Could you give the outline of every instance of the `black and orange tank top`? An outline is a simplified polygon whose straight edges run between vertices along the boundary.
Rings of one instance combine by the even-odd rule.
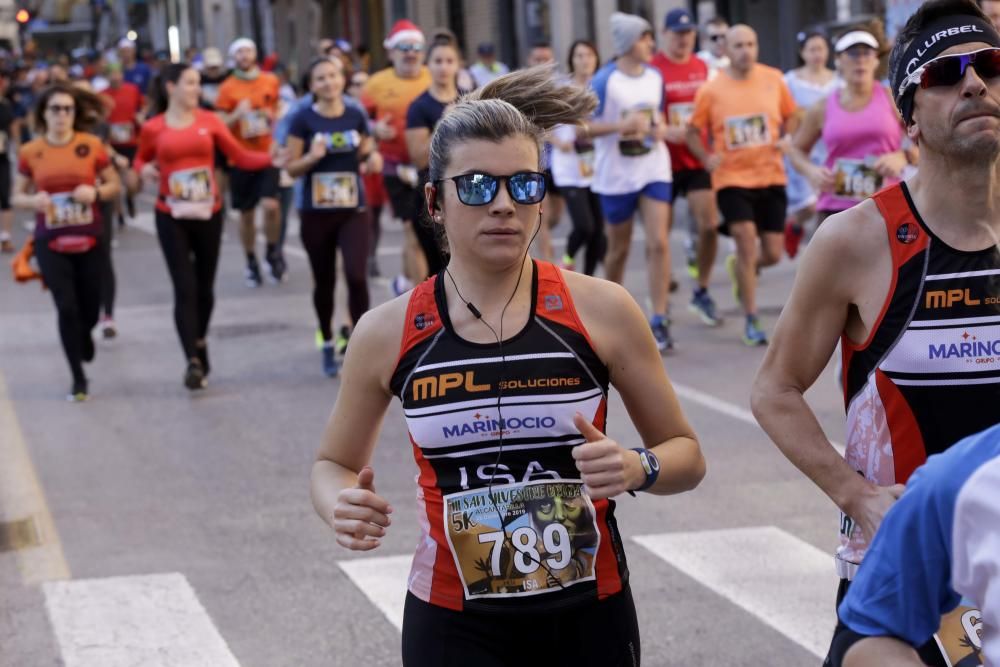
[[[891,287],[879,317],[867,341],[859,345],[842,338],[844,391],[847,411],[846,462],[881,487],[904,482],[930,455],[942,452],[961,439],[1000,422],[1000,247],[994,246],[971,252],[956,250],[938,239],[922,220],[903,182],[877,193],[873,198],[886,224],[893,264]],[[867,547],[859,531],[849,519],[842,519],[839,558],[846,563],[859,563]]]
[[[566,606],[619,593],[627,580],[628,570],[611,500],[593,500],[585,494],[570,451],[585,441],[572,422],[577,411],[605,430],[609,371],[595,352],[558,267],[539,261],[533,265],[532,314],[522,331],[504,341],[501,354],[497,344],[476,344],[460,338],[451,326],[441,274],[414,289],[407,308],[405,334],[390,388],[401,400],[418,469],[418,497],[421,532],[409,579],[409,591],[427,602],[451,609],[536,610]]]

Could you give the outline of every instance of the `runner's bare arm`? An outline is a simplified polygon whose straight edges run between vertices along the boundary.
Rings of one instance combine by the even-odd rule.
[[[407,150],[411,160],[411,163],[419,169],[426,169],[428,165],[431,134],[430,130],[425,127],[416,127],[405,129],[405,138],[407,146]]]
[[[48,200],[47,196],[39,197],[46,193],[38,193],[32,180],[23,174],[17,173],[15,176],[14,190],[11,199],[13,207],[24,210],[42,210],[42,207]]]
[[[595,351],[608,367],[612,383],[621,395],[630,417],[643,442],[622,444],[629,490],[640,486],[645,480],[638,454],[630,449],[640,445],[654,452],[662,465],[658,480],[647,492],[663,495],[678,493],[695,488],[705,475],[706,466],[696,435],[685,417],[664,369],[662,360],[644,315],[629,293],[620,285],[580,274],[566,272],[565,277],[581,318],[594,343]]]
[[[821,225],[802,259],[789,300],[784,307],[765,357],[752,388],[751,405],[757,420],[786,457],[818,486],[846,513],[860,523],[870,538],[888,503],[876,509],[868,506],[868,502],[881,497],[881,491],[857,473],[832,446],[803,395],[815,381],[830,359],[842,331],[847,330],[855,340],[864,340],[888,291],[890,264],[885,228],[873,202],[869,201],[830,218]]]
[[[338,543],[350,549],[363,550],[374,548],[388,523],[388,503],[369,488],[358,488],[359,474],[370,462],[384,415],[392,397],[389,385],[396,357],[385,350],[399,350],[407,299],[399,298],[368,311],[356,324],[341,373],[340,390],[324,433],[318,455],[311,472],[311,495],[316,512],[336,531]]]
[[[315,166],[323,156],[321,155],[313,154],[312,150],[306,151],[305,143],[301,137],[289,135],[286,141],[286,147],[288,151],[288,162],[285,168],[289,175],[297,179]],[[323,155],[326,152],[324,146]]]
[[[222,122],[212,122],[212,136],[215,144],[230,161],[238,168],[250,171],[260,170],[271,166],[273,158],[270,153],[262,151],[249,151],[238,142],[229,129]]]
[[[844,656],[843,667],[923,667],[924,663],[913,648],[900,640],[890,637],[868,637],[859,641],[850,648]]]
[[[824,98],[806,110],[792,138],[787,155],[795,169],[801,173],[806,173],[813,165],[808,156],[821,137],[825,118],[826,99]]]

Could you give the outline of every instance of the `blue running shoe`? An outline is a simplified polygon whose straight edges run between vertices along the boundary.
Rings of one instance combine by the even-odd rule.
[[[339,371],[339,366],[336,359],[334,347],[332,343],[325,343],[321,349],[322,359],[322,365],[324,374],[329,377],[335,377]]]
[[[714,327],[722,324],[722,318],[717,315],[716,304],[709,294],[707,289],[698,289],[694,293],[691,301],[689,305],[689,310],[697,315],[706,325]]]
[[[747,316],[743,338],[743,342],[748,346],[754,347],[759,346],[764,346],[768,344],[767,338],[765,333],[760,326],[757,316]]]
[[[650,322],[650,326],[659,351],[662,353],[668,352],[674,349],[674,341],[671,336],[669,330],[670,320],[661,315],[657,315]]]

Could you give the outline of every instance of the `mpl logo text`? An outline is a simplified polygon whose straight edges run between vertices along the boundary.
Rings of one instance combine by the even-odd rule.
[[[487,392],[492,388],[490,384],[476,384],[473,371],[467,371],[463,373],[458,372],[446,373],[436,376],[430,376],[414,380],[412,386],[412,394],[413,400],[422,400],[438,398],[444,396],[448,391],[462,387],[466,392],[473,393]]]

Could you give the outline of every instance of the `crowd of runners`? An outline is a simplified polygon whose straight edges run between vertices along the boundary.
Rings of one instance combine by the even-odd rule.
[[[369,73],[366,59],[343,40],[322,40],[298,82],[248,39],[190,54],[188,62],[141,62],[131,41],[82,63],[16,63],[0,75],[0,144],[15,146],[15,165],[1,160],[0,241],[20,280],[42,279],[56,304],[59,334],[72,376],[71,401],[89,397],[85,365],[95,359],[94,331],[114,339],[114,231],[139,213],[142,190],[155,197],[155,229],[174,291],[174,314],[188,390],[203,389],[211,369],[207,342],[227,210],[237,219],[249,289],[286,281],[285,245],[295,228],[310,263],[321,371],[353,389],[339,394],[312,478],[314,505],[349,550],[374,549],[390,524],[391,507],[375,492],[371,455],[389,401],[401,400],[418,466],[423,536],[412,566],[403,633],[404,665],[515,664],[526,648],[504,640],[520,628],[546,622],[550,642],[529,647],[541,664],[639,665],[639,639],[613,497],[625,492],[680,493],[698,486],[707,463],[668,381],[660,355],[676,349],[671,327],[679,298],[707,328],[725,326],[710,289],[716,263],[723,265],[742,313],[734,343],[769,347],[751,394],[755,415],[783,453],[841,509],[839,620],[828,665],[959,665],[965,622],[946,615],[973,608],[980,630],[965,636],[979,661],[1000,660],[996,485],[1000,410],[1000,34],[972,0],[928,0],[890,43],[873,23],[795,35],[801,66],[784,73],[759,62],[755,29],[716,17],[700,27],[687,9],[672,9],[654,25],[638,15],[610,15],[611,52],[581,38],[558,58],[549,44],[534,44],[524,69],[511,72],[486,42],[468,65],[454,34],[399,20],[384,38],[389,67]],[[846,458],[835,450],[802,396],[836,354],[849,422]],[[792,294],[773,328],[758,313],[760,272],[800,253]],[[388,276],[389,300],[372,297],[382,225],[390,218],[404,230],[400,275]],[[629,450],[604,434],[611,386],[621,395],[644,446]],[[636,221],[642,225],[643,257],[632,259],[649,285],[645,310],[623,286]],[[14,248],[12,207],[34,213],[30,241]],[[346,281],[349,317],[334,326],[337,275]],[[687,267],[671,267],[670,242],[683,242]],[[571,224],[566,240],[552,238],[564,215]]]

